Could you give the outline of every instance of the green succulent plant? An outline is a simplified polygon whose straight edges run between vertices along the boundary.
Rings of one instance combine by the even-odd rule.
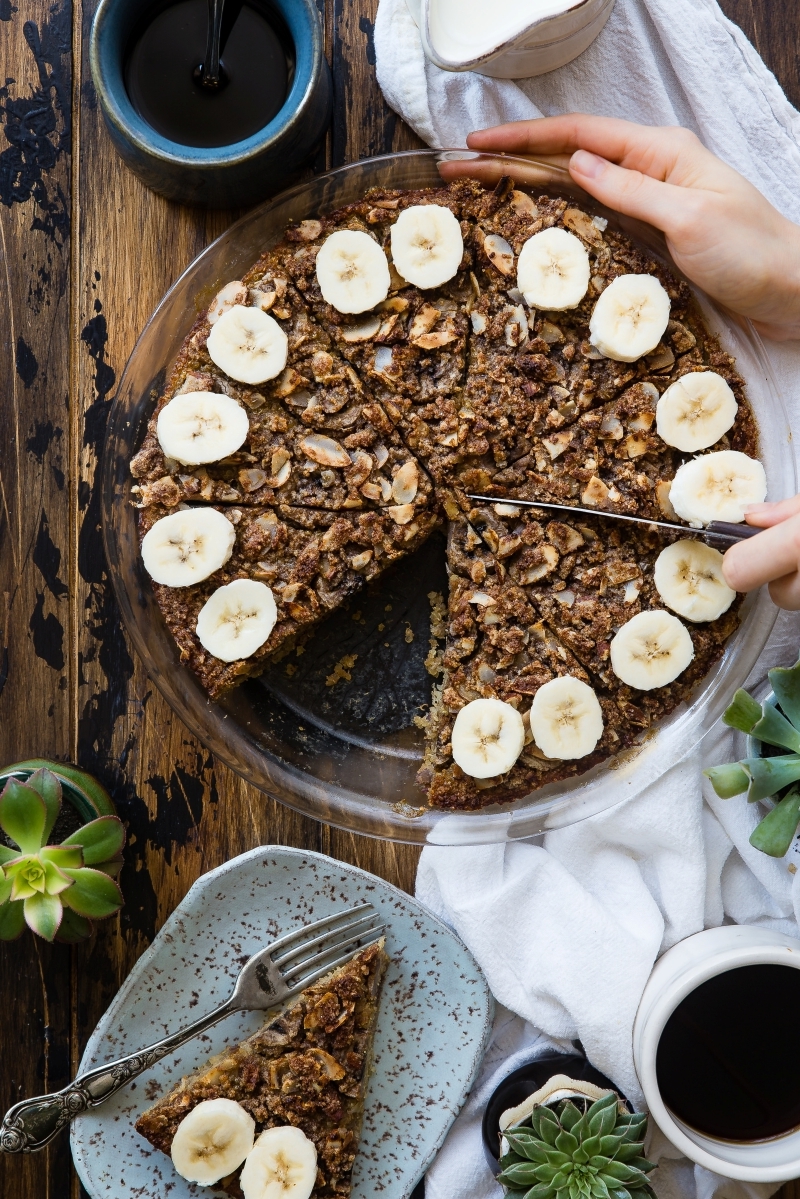
[[[47,844],[61,809],[61,786],[57,777],[48,769],[38,769],[23,783],[11,777],[0,795],[0,827],[17,848],[0,844],[0,941],[18,938],[26,924],[33,932],[50,942],[56,939],[70,943],[86,939],[92,932],[92,920],[111,916],[122,906],[123,898],[115,878],[122,865],[121,853],[125,839],[124,827],[117,816],[106,815],[87,823],[57,846]]]
[[[643,1139],[647,1124],[646,1114],[621,1112],[617,1097],[613,1092],[592,1103],[579,1101],[583,1111],[571,1100],[536,1108],[528,1119],[502,1132],[510,1149],[501,1159],[498,1180],[507,1190],[507,1194],[532,1199],[623,1199],[654,1194],[645,1175],[656,1167],[643,1157]]]
[[[772,797],[778,798],[776,805],[760,822],[751,835],[750,844],[772,857],[783,857],[788,850],[800,824],[800,777],[800,660],[793,667],[770,669],[768,676],[777,704],[760,704],[742,689],[737,690],[722,719],[725,724],[752,736],[767,745],[790,750],[788,754],[749,758],[704,770],[719,798],[726,799],[747,792],[748,801],[753,802]]]

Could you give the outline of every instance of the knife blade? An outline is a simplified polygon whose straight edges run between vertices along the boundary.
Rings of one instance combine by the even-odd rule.
[[[729,546],[758,534],[762,529],[752,526],[719,521],[711,522],[706,528],[698,528],[603,510],[526,500],[468,494],[467,498],[471,500],[517,507],[527,507],[572,516],[577,514],[629,522],[700,538],[708,543],[716,542]]]

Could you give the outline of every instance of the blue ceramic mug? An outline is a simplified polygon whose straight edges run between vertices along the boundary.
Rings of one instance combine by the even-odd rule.
[[[152,0],[100,0],[92,25],[90,40],[90,62],[93,80],[109,134],[122,159],[147,186],[173,200],[212,207],[237,207],[251,204],[280,187],[288,172],[300,163],[320,140],[330,120],[332,92],[330,74],[324,54],[322,26],[315,0],[270,0],[294,43],[295,63],[290,89],[282,108],[268,124],[247,139],[229,145],[211,148],[182,145],[163,136],[139,116],[129,99],[124,80],[124,63],[134,31],[152,6]]]

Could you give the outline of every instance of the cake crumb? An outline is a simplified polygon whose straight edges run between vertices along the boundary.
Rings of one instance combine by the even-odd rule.
[[[326,686],[331,687],[341,680],[351,681],[352,676],[351,671],[358,657],[357,653],[350,655],[344,655],[335,666],[333,671],[326,679]]]
[[[296,672],[297,668],[293,663],[288,663],[285,668],[285,672],[288,677],[290,677]]]
[[[414,638],[414,634],[413,630],[409,624],[405,629],[404,636],[405,642],[409,644],[413,642]]]
[[[446,637],[446,623],[447,607],[441,592],[432,591],[427,594],[431,606],[430,627],[431,636],[429,641],[430,649],[424,661],[425,670],[433,677],[437,678],[443,673],[442,649],[438,642]]]

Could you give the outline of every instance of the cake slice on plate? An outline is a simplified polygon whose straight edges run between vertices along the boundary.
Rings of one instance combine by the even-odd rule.
[[[207,1137],[212,1155],[215,1129],[221,1128],[233,1141],[244,1127],[245,1154],[255,1135],[255,1145],[248,1155],[240,1182],[240,1170],[244,1152],[230,1172],[207,1184],[231,1196],[251,1198],[273,1168],[306,1175],[310,1189],[302,1191],[311,1199],[347,1199],[351,1189],[351,1173],[359,1142],[382,980],[388,960],[381,940],[360,951],[351,961],[306,989],[280,1017],[271,1021],[250,1038],[220,1054],[180,1083],[136,1120],[136,1129],[157,1149],[172,1156],[181,1173],[201,1177],[203,1162],[194,1171],[184,1164],[203,1157],[202,1138]],[[187,1117],[202,1104],[212,1103],[198,1114],[208,1113],[207,1127],[195,1116],[196,1129],[178,1132]]]

